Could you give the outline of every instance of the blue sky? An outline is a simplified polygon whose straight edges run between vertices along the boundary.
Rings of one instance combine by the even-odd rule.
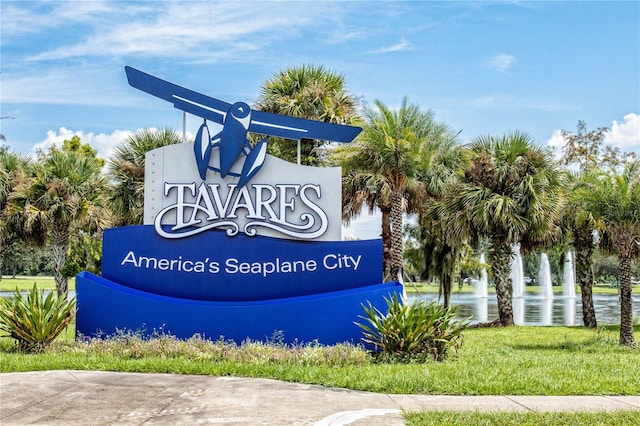
[[[151,127],[172,127],[182,131],[182,114],[171,105],[127,86],[124,68],[127,64],[162,78],[224,100],[252,102],[258,98],[260,85],[280,69],[305,63],[324,66],[344,75],[348,90],[367,104],[377,99],[394,108],[406,94],[412,102],[435,112],[436,118],[460,133],[462,143],[479,135],[498,134],[517,129],[529,133],[539,145],[559,146],[559,129],[574,130],[578,120],[585,120],[589,128],[605,126],[612,128],[607,141],[629,151],[640,151],[640,2],[470,2],[365,2],[299,2],[44,1],[1,1],[1,117],[1,131],[8,145],[25,154],[77,134],[106,156],[134,130]],[[194,134],[201,120],[189,117],[186,130]]]
[[[369,105],[377,98],[390,107],[398,106],[404,95],[458,132],[463,143],[477,136],[519,130],[529,133],[538,145],[561,148],[560,129],[573,131],[579,119],[586,121],[589,128],[610,127],[606,141],[626,151],[640,151],[640,1],[611,2],[530,2],[504,1],[340,2],[318,1],[307,2],[91,1],[1,1],[0,132],[6,137],[5,143],[24,155],[77,135],[96,148],[104,158],[138,128],[169,127],[182,130],[182,113],[167,103],[130,87],[125,80],[125,64],[225,101],[255,102],[261,84],[284,67],[305,64],[322,65],[345,76],[348,90]],[[379,235],[379,217],[363,217],[357,222],[358,236],[367,238]],[[188,117],[187,132],[194,134],[201,119]]]

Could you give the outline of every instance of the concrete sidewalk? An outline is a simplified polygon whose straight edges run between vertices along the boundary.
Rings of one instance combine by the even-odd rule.
[[[557,397],[533,396],[437,396],[380,394],[261,379],[161,374],[124,373],[87,371],[44,371],[0,374],[0,425],[44,424],[49,425],[176,425],[199,424],[254,425],[382,425],[386,426],[403,425],[402,411],[440,410],[517,411],[561,411],[640,410],[640,396],[579,396]]]

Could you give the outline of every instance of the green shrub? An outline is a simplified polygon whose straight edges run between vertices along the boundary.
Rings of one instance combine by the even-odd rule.
[[[65,296],[58,296],[55,291],[49,291],[48,295],[44,298],[44,290],[39,290],[35,284],[27,294],[25,298],[17,288],[12,297],[0,298],[0,331],[17,340],[17,345],[19,350],[30,352],[40,352],[52,342],[69,324],[76,314],[75,299],[67,300]]]
[[[384,298],[388,306],[388,311],[386,315],[377,309],[369,302],[367,307],[363,305],[366,315],[358,317],[365,320],[364,324],[356,323],[363,331],[364,336],[362,340],[366,344],[372,346],[374,352],[381,360],[418,361],[424,361],[430,357],[437,361],[443,361],[450,349],[457,351],[461,345],[463,340],[462,330],[467,326],[467,321],[455,321],[456,308],[445,308],[434,301],[428,304],[422,301],[411,304],[403,303],[395,293],[392,299]]]
[[[361,347],[348,343],[342,343],[328,346],[315,342],[292,344],[283,343],[284,336],[280,331],[275,342],[252,341],[248,339],[240,344],[221,338],[215,341],[206,339],[199,335],[195,335],[188,339],[184,340],[163,332],[155,333],[151,336],[146,336],[139,332],[121,331],[106,338],[86,338],[67,343],[63,341],[57,342],[47,349],[48,353],[64,354],[68,353],[85,355],[91,357],[115,357],[121,360],[154,359],[182,359],[194,362],[203,361],[207,362],[234,363],[253,365],[277,364],[303,366],[320,366],[341,367],[354,365],[361,366],[370,364],[372,360],[368,352]]]

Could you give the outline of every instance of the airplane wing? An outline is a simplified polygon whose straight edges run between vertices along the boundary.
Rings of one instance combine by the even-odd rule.
[[[316,139],[336,142],[349,143],[363,130],[359,127],[349,126],[299,118],[254,110],[251,111],[251,123],[248,130],[255,133],[281,137],[294,140],[305,139]]]
[[[125,69],[129,83],[133,87],[170,102],[177,108],[197,116],[208,119],[222,125],[231,104],[202,94],[166,81],[133,68],[126,65]],[[362,131],[359,127],[340,125],[259,111],[251,110],[251,123],[248,130],[255,133],[297,140],[304,138],[349,143]]]
[[[124,66],[129,84],[133,87],[174,104],[174,107],[200,117],[208,119],[219,124],[223,124],[227,112],[230,108],[231,104],[202,94],[166,81],[128,66]]]

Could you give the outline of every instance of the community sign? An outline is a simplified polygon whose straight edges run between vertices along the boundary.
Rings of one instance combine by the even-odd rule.
[[[130,67],[124,67],[131,86],[171,103],[178,109],[203,119],[194,142],[171,145],[147,152],[145,160],[144,225],[111,228],[104,233],[102,277],[83,271],[76,278],[77,305],[77,333],[85,337],[107,336],[123,330],[149,335],[161,332],[184,338],[198,335],[205,338],[234,340],[239,343],[248,339],[265,341],[277,335],[286,342],[318,342],[326,344],[360,341],[361,331],[355,323],[363,313],[363,305],[371,304],[382,312],[386,311],[386,299],[404,290],[399,282],[382,283],[382,240],[341,241],[341,168],[309,167],[284,161],[266,153],[269,135],[293,140],[314,139],[348,143],[360,132],[360,128],[291,117],[254,110],[244,102],[228,103],[171,83]],[[262,135],[263,139],[250,144],[247,133]]]

